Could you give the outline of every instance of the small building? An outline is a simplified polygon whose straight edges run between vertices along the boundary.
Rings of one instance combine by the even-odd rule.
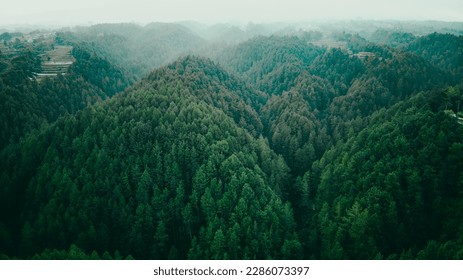
[[[354,55],[356,56],[361,60],[366,60],[370,58],[375,58],[376,56],[377,55],[371,52],[360,52]]]

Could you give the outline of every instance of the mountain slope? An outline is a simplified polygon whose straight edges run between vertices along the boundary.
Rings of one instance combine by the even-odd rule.
[[[199,59],[187,58],[154,73],[138,87],[124,94],[85,109],[74,116],[62,118],[49,128],[18,146],[16,152],[2,153],[2,198],[24,194],[23,205],[1,203],[8,213],[20,212],[21,237],[16,243],[19,256],[30,257],[47,249],[67,249],[72,243],[90,253],[94,249],[99,253],[119,251],[124,255],[130,254],[137,258],[298,258],[301,254],[290,205],[282,201],[279,194],[286,185],[287,168],[283,160],[270,150],[264,139],[256,139],[234,122],[232,118],[202,99],[200,90],[191,90],[192,73],[197,73],[201,68],[180,75],[184,80],[174,85],[162,82],[172,80],[170,70],[183,71],[175,67],[193,59],[197,63],[210,63]],[[4,224],[9,224],[12,216],[3,217]],[[10,157],[18,151],[19,160]]]
[[[311,172],[305,175],[303,184],[310,189],[303,200],[307,214],[312,215],[311,223],[316,225],[310,234],[311,248],[319,248],[318,257],[325,258],[371,259],[377,257],[398,258],[402,252],[402,258],[426,258],[461,258],[461,218],[456,212],[452,213],[450,209],[460,209],[463,201],[460,191],[462,187],[463,128],[456,118],[444,112],[445,97],[449,92],[435,91],[420,94],[406,101],[400,102],[391,108],[374,114],[367,126],[356,135],[352,135],[346,143],[340,144],[327,151],[320,161],[316,162]],[[455,248],[443,254],[425,248],[427,243],[435,247],[443,246],[447,242],[455,244]],[[319,174],[319,184],[317,184],[317,174]],[[423,247],[425,251],[418,253]]]
[[[185,90],[199,99],[221,110],[231,117],[240,127],[245,128],[255,136],[259,135],[262,131],[262,124],[256,111],[262,106],[266,99],[266,96],[250,87],[234,76],[226,72],[219,66],[210,60],[192,56],[187,56],[165,67],[160,68],[149,75],[146,81],[140,84],[139,88],[143,88],[144,84],[147,82],[149,87],[158,86],[168,87],[174,90]]]
[[[463,139],[462,87],[458,72],[458,36],[435,34],[420,37],[386,31],[389,37],[381,39],[383,32],[369,33],[379,44],[369,42],[358,35],[339,32],[328,35],[287,29],[280,32],[299,36],[258,37],[211,54],[221,65],[205,58],[185,56],[155,70],[130,87],[134,79],[158,63],[164,64],[180,49],[191,50],[195,42],[183,26],[154,24],[143,27],[131,24],[110,24],[83,28],[76,33],[32,44],[30,50],[0,57],[1,140],[0,159],[0,258],[59,258],[216,259],[309,259],[461,259],[463,255],[462,223]],[[34,74],[40,67],[37,55],[67,41],[72,41],[75,61],[66,74],[35,81]],[[124,69],[137,58],[144,59],[142,68]],[[153,45],[139,45],[152,39]]]
[[[416,39],[405,47],[405,49],[422,57],[431,62],[433,65],[451,73],[457,77],[456,82],[463,77],[463,36],[457,36],[449,34],[442,34],[434,33]]]
[[[71,42],[74,46],[84,46],[107,60],[112,64],[125,69],[131,74],[140,79],[158,67],[162,66],[175,60],[181,55],[185,55],[205,45],[205,41],[200,37],[187,28],[178,24],[158,23],[152,23],[145,26],[141,26],[134,24],[101,24],[79,29],[75,32],[69,32],[59,33],[60,38],[65,41]]]
[[[76,48],[73,52],[76,61],[65,74],[37,81],[34,74],[40,71],[40,50],[32,46],[33,51],[21,53],[12,59],[1,59],[9,66],[0,73],[0,109],[3,121],[0,125],[0,150],[12,142],[16,142],[19,138],[34,129],[40,128],[42,124],[51,123],[61,116],[74,113],[88,105],[107,98],[123,90],[133,82],[123,71],[110,64],[105,60],[82,48]]]
[[[234,71],[243,75],[250,83],[254,85],[260,90],[268,94],[280,94],[284,91],[290,89],[294,80],[303,70],[307,69],[309,65],[323,50],[312,45],[308,46],[307,42],[295,36],[279,37],[275,35],[270,37],[257,37],[225,50],[223,54],[218,58],[219,61]]]

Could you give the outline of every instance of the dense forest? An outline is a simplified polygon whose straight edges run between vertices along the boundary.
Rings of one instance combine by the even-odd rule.
[[[463,259],[463,30],[451,24],[442,32],[411,23],[402,29],[346,27],[315,30],[250,24],[245,28],[218,24],[207,28],[198,25],[154,23],[144,26],[129,24],[105,24],[46,32],[0,33],[0,259]]]

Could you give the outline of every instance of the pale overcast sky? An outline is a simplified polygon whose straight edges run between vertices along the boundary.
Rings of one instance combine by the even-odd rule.
[[[463,0],[457,0],[128,0],[1,0],[0,7],[0,25],[17,24],[60,24],[67,25],[110,22],[131,22],[144,23],[156,21],[168,22],[186,20],[193,20],[209,23],[239,21],[246,22],[301,21],[315,19],[374,19],[427,20],[463,21]]]

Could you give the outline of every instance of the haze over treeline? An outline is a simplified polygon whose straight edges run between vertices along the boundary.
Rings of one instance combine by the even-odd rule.
[[[346,20],[281,23],[207,24],[190,21],[171,23],[111,23],[52,29],[6,29],[0,31],[0,259],[429,259],[463,259],[463,27],[461,22],[426,21]]]
[[[5,0],[0,11],[0,25],[13,24],[38,24],[71,25],[92,23],[123,22],[136,22],[145,24],[153,21],[172,22],[190,20],[210,23],[225,22],[274,22],[281,21],[290,22],[325,19],[334,20],[364,19],[369,20],[428,20],[451,21],[463,21],[463,4],[457,0],[444,0],[440,1],[426,0],[391,0],[387,1],[379,0],[351,0],[347,1],[333,0],[289,0],[285,1],[271,0],[257,0],[253,1],[237,0],[150,0],[115,1],[105,0],[58,1],[52,0],[37,1],[27,0]]]

